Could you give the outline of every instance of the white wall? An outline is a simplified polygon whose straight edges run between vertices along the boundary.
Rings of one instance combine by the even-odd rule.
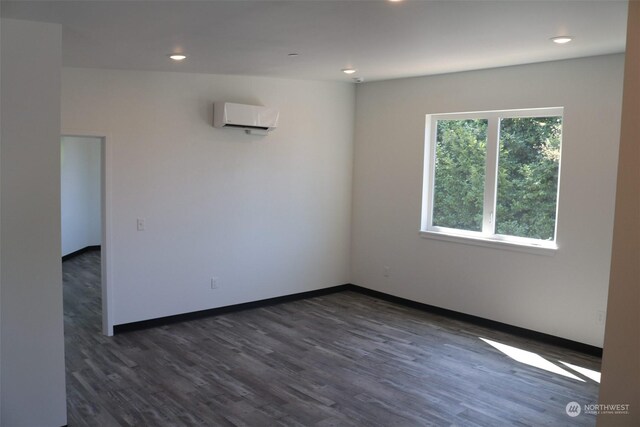
[[[62,101],[63,132],[71,134],[105,134],[107,171],[111,173],[111,277],[113,324],[120,324],[318,289],[349,282],[350,245],[351,185],[355,90],[351,84],[230,76],[69,68],[63,70]],[[267,137],[249,136],[238,130],[212,128],[212,103],[216,101],[255,103],[281,109],[280,127]],[[146,231],[136,231],[136,218],[146,219]],[[210,290],[210,278],[219,277],[219,290]]]
[[[623,55],[607,56],[436,76],[364,84],[357,87],[353,222],[352,279],[355,284],[414,300],[602,347],[604,326],[598,320],[598,311],[606,311],[622,89]],[[557,242],[560,248],[554,256],[537,255],[428,239],[419,236],[420,224],[425,114],[557,106],[565,106]],[[391,268],[390,278],[383,277],[383,265]]]
[[[61,27],[57,25],[1,19],[1,100],[0,223],[2,238],[0,246],[1,324],[0,391],[2,411],[0,425],[14,427],[62,426],[66,424],[65,378],[60,247],[60,103]]]
[[[62,256],[66,255],[89,246],[96,246],[101,244],[101,138],[96,138],[64,136],[61,140],[61,210],[62,232]]]

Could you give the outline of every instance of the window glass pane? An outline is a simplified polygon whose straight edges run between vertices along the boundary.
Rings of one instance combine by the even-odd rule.
[[[437,120],[434,195],[432,225],[437,226],[473,231],[482,231],[487,131],[488,120],[484,119],[474,120]]]
[[[499,161],[498,170],[498,190],[496,204],[496,233],[500,234],[546,240],[554,240],[557,196],[562,117],[506,118],[500,121]]]

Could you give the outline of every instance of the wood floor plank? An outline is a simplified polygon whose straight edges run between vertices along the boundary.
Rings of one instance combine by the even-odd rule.
[[[597,402],[598,384],[574,371],[580,381],[517,362],[480,339],[484,338],[535,353],[559,367],[567,369],[560,361],[599,371],[599,358],[390,303],[354,292],[344,292],[106,337],[101,334],[100,253],[92,250],[63,263],[68,412],[69,426],[383,426],[595,426],[595,416],[582,414],[570,419],[564,409],[570,401],[588,404]]]

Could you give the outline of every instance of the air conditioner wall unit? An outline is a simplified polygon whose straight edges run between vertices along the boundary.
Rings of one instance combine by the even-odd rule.
[[[224,102],[214,102],[214,127],[219,128],[235,128],[244,129],[247,133],[252,134],[265,135],[276,128],[278,124],[279,115],[279,111],[273,108],[268,107]]]

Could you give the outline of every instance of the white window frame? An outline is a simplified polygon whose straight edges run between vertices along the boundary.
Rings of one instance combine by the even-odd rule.
[[[558,248],[557,241],[557,223],[559,207],[559,199],[561,156],[560,157],[556,198],[556,214],[553,240],[544,240],[505,235],[495,234],[495,223],[493,219],[496,207],[499,145],[499,124],[501,119],[520,117],[542,117],[559,116],[563,118],[564,126],[563,107],[542,108],[437,114],[426,114],[422,212],[421,235],[425,237],[454,242],[535,253],[551,255],[555,253]],[[487,138],[482,231],[478,232],[437,226],[433,226],[433,216],[437,120],[466,120],[468,119],[487,119]],[[562,141],[559,149],[562,151]]]

